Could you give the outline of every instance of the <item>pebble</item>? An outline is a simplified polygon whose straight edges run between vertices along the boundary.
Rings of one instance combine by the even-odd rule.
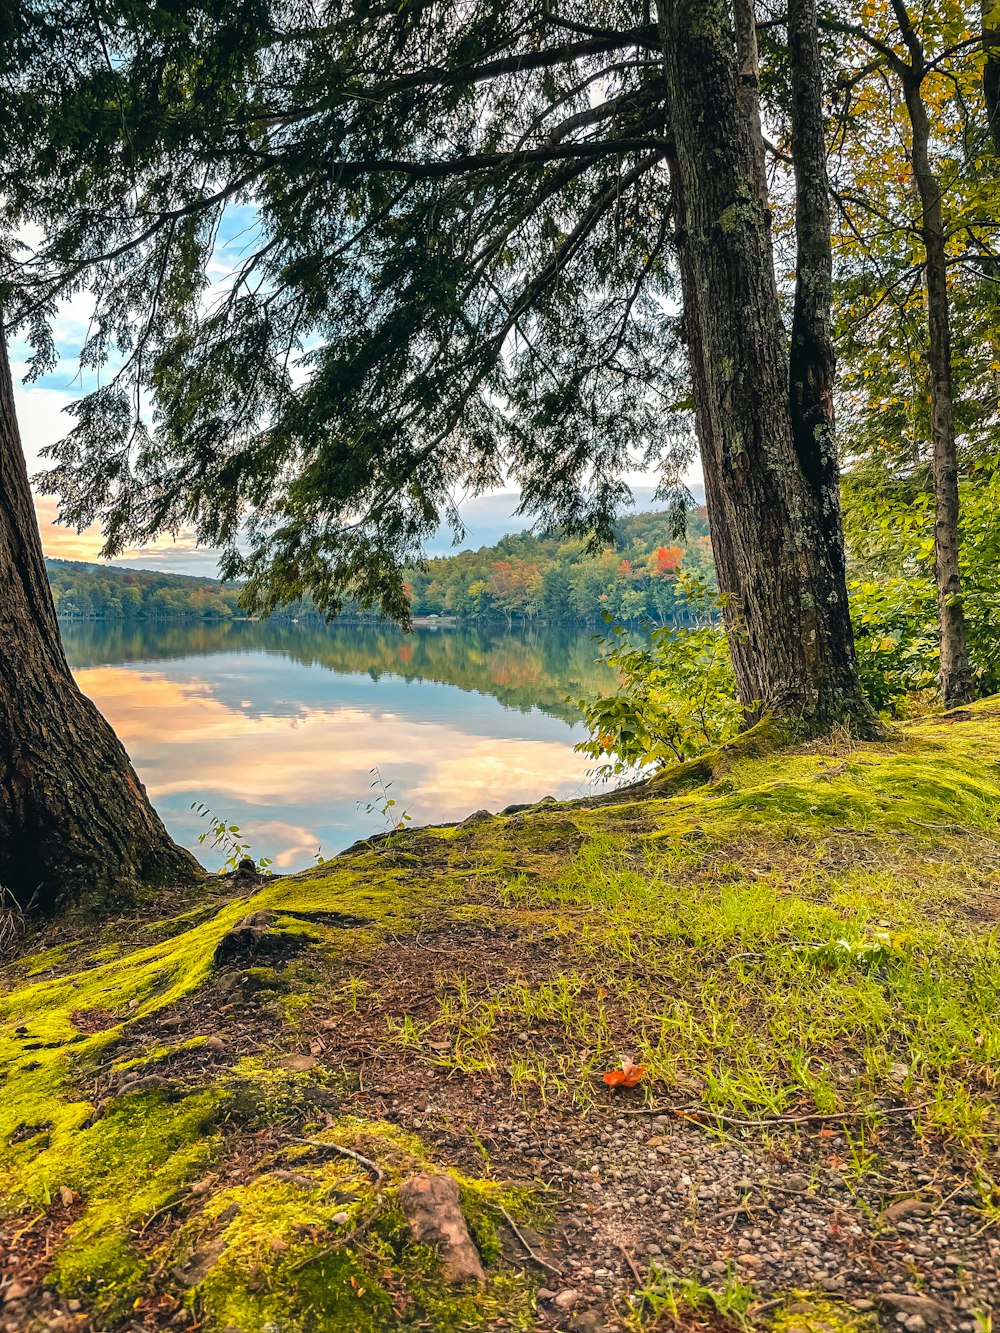
[[[581,1297],[581,1293],[577,1290],[572,1288],[567,1288],[555,1295],[553,1302],[558,1309],[565,1311],[572,1309],[579,1301]]]

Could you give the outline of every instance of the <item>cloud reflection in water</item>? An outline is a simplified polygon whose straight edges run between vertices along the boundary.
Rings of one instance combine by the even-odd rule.
[[[205,824],[189,808],[197,800],[242,829],[255,854],[271,856],[277,869],[292,870],[309,864],[319,845],[327,856],[360,837],[383,830],[382,817],[363,811],[371,796],[371,770],[377,766],[399,804],[417,823],[457,820],[478,807],[497,809],[508,803],[577,795],[588,789],[588,760],[572,750],[583,728],[530,705],[530,682],[516,708],[505,707],[482,686],[401,676],[389,671],[334,670],[316,661],[293,661],[285,652],[227,643],[221,650],[153,662],[128,660],[76,668],[79,683],[115,727],[172,834],[210,864],[219,864],[196,841]],[[509,641],[481,660],[487,675],[513,651]],[[91,625],[84,660],[100,660]],[[546,701],[553,689],[551,669],[537,696]],[[577,680],[566,680],[565,693],[571,693]],[[73,632],[66,637],[73,658]]]

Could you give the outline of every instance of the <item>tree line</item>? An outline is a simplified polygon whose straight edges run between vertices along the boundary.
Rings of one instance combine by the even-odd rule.
[[[627,623],[669,623],[683,621],[689,612],[677,580],[682,570],[710,589],[714,582],[705,508],[701,506],[688,512],[685,537],[676,540],[663,513],[624,516],[614,524],[614,543],[596,554],[584,540],[557,533],[509,535],[493,546],[430,560],[406,573],[407,594],[412,615],[454,617],[461,620],[504,620],[593,623],[609,618]],[[45,564],[58,616],[64,620],[91,619],[105,621],[181,619],[204,620],[242,618],[241,587],[211,579],[50,559]],[[270,618],[318,621],[326,618],[310,596],[276,609]],[[365,615],[358,602],[346,601],[341,615],[355,618]]]
[[[988,484],[997,457],[995,371],[999,49],[995,5],[959,0],[601,0],[589,5],[530,0],[312,6],[301,0],[201,1],[179,8],[28,0],[8,8],[0,52],[0,111],[9,134],[0,166],[0,296],[6,333],[30,340],[30,374],[46,374],[59,356],[52,317],[68,295],[93,303],[81,364],[98,374],[42,479],[69,523],[103,525],[108,555],[185,525],[224,553],[221,571],[258,615],[306,597],[334,615],[348,602],[406,621],[422,542],[445,520],[461,527],[453,497],[510,482],[537,521],[607,548],[631,471],[654,466],[675,492],[697,443],[732,671],[744,725],[800,737],[837,726],[875,735],[881,729],[860,673],[848,591],[840,480],[842,458],[872,513],[895,494],[932,547],[939,693],[950,707],[980,688],[963,581],[962,486]],[[45,578],[5,361],[0,378],[0,881],[45,898],[193,869],[165,835],[114,736],[72,687]],[[492,584],[497,598],[522,596],[513,562]]]

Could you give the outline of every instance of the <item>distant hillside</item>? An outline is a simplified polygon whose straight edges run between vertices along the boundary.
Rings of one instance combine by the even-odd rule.
[[[229,619],[238,613],[239,588],[212,579],[154,571],[125,569],[92,563],[47,559],[45,564],[59,616],[68,619],[134,620],[187,619],[198,620]]]
[[[675,610],[676,573],[681,568],[702,574],[711,584],[714,578],[705,508],[697,507],[689,511],[686,538],[675,541],[667,513],[657,512],[623,516],[616,525],[614,546],[598,554],[588,553],[584,540],[567,537],[559,531],[537,535],[526,532],[509,535],[495,545],[429,561],[411,576],[411,604],[415,615],[453,615],[463,619],[492,616],[560,621],[591,621],[607,614],[624,621],[669,621]]]
[[[607,614],[624,621],[669,621],[674,613],[677,570],[696,571],[711,581],[713,574],[705,511],[699,507],[689,513],[687,538],[674,541],[667,516],[661,512],[624,516],[615,527],[615,545],[598,554],[588,553],[584,541],[556,532],[543,534],[519,533],[507,536],[493,546],[430,560],[408,574],[414,615],[452,616],[462,620],[489,619],[588,622]],[[46,561],[59,616],[68,620],[130,621],[155,620],[223,620],[241,616],[238,586],[207,578],[60,560]],[[275,618],[323,619],[310,599],[285,607]]]

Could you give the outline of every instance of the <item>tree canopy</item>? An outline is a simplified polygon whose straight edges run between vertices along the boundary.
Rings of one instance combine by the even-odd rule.
[[[185,523],[223,550],[225,577],[247,577],[258,609],[307,592],[332,611],[348,596],[405,615],[402,570],[442,514],[458,526],[456,500],[508,477],[522,490],[524,511],[607,539],[629,466],[655,459],[671,484],[691,449],[670,244],[663,78],[655,27],[637,4],[568,5],[562,15],[539,3],[408,4],[253,4],[138,7],[119,3],[78,11],[54,40],[55,11],[27,4],[4,76],[18,117],[2,182],[14,221],[43,227],[46,239],[34,253],[9,257],[3,281],[8,320],[33,332],[39,371],[55,356],[47,319],[62,294],[87,287],[96,306],[83,364],[104,369],[101,386],[81,401],[47,484],[59,493],[68,522],[104,524],[109,552]],[[156,405],[152,424],[140,409],[149,396]]]

